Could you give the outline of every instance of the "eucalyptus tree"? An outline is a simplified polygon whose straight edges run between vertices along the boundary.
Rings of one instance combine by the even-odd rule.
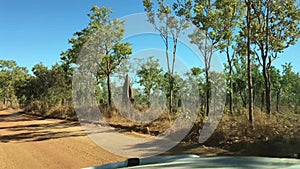
[[[286,64],[282,65],[283,70],[282,73],[282,80],[283,78],[282,84],[283,88],[282,89],[282,101],[286,104],[288,105],[290,102],[292,98],[291,92],[292,90],[292,85],[291,85],[293,80],[294,76],[293,77],[292,67],[291,63],[284,63]]]
[[[62,53],[62,60],[66,63],[72,64],[76,62],[77,70],[84,71],[88,71],[94,75],[97,86],[100,83],[102,78],[106,78],[106,82],[108,95],[108,103],[111,107],[112,103],[111,76],[116,71],[123,61],[127,59],[132,52],[132,50],[129,43],[125,42],[121,42],[124,36],[125,29],[124,28],[124,21],[117,19],[111,19],[110,16],[112,10],[107,8],[94,6],[91,10],[91,13],[88,15],[90,19],[88,26],[81,31],[75,33],[73,38],[68,41],[72,44],[72,48],[67,51]],[[82,56],[81,59],[77,57]]]
[[[252,54],[251,45],[251,41],[252,33],[251,29],[252,17],[252,1],[250,0],[245,0],[246,5],[247,7],[246,26],[246,31],[247,49],[247,66],[248,84],[248,91],[249,105],[248,109],[249,117],[249,121],[252,126],[253,124],[253,110],[254,106],[253,93],[253,83],[251,71],[252,71],[252,61],[251,52]]]
[[[40,63],[33,66],[32,71],[34,75],[34,77],[31,82],[33,87],[32,92],[33,96],[32,96],[36,101],[40,101],[41,102],[43,107],[46,108],[49,106],[49,96],[48,98],[50,87],[51,89],[53,85],[55,80],[56,79],[52,78],[51,70],[46,66],[42,63]]]
[[[28,74],[28,69],[25,67],[16,66],[13,70],[12,73],[13,85],[15,96],[16,96],[15,100],[18,101],[19,106],[23,106],[26,99],[26,96],[24,95],[19,95],[19,88],[21,88],[30,76],[29,72]]]
[[[196,15],[192,17],[193,24],[197,27],[192,34],[189,35],[190,39],[191,39],[191,43],[196,44],[203,57],[204,61],[204,68],[206,83],[205,89],[206,95],[206,115],[208,116],[209,112],[210,94],[210,79],[209,74],[211,67],[211,62],[213,55],[216,51],[217,50],[216,46],[219,41],[217,34],[213,28],[212,28],[216,22],[216,18],[217,16],[214,4],[209,0],[196,0],[194,6],[194,15]]]
[[[292,67],[291,63],[284,63],[286,64],[282,65],[283,69],[282,74],[282,82],[281,86],[282,86],[281,96],[281,100],[282,104],[286,105],[285,109],[288,110],[292,111],[297,110],[297,106],[299,105],[300,97],[299,92],[300,94],[300,77],[299,73],[297,73],[293,72],[293,65]],[[295,110],[291,110],[292,107]]]
[[[24,67],[22,67],[18,66],[16,62],[11,60],[0,60],[0,98],[3,99],[3,104],[7,105],[8,103],[12,104],[13,103],[17,103],[17,87],[21,86],[24,82],[26,79],[28,75],[28,70]]]
[[[237,35],[237,31],[241,16],[243,15],[243,9],[240,0],[223,0],[225,1],[218,0],[214,1],[208,0],[195,0],[194,8],[194,12],[192,18],[193,23],[197,28],[190,36],[192,43],[196,44],[202,55],[204,60],[204,69],[206,81],[206,113],[208,116],[209,112],[210,88],[210,77],[209,73],[211,70],[211,61],[214,54],[217,50],[226,54],[227,59],[229,67],[229,75],[230,87],[233,88],[231,76],[233,69],[233,60],[236,53],[236,49],[234,45],[235,38]],[[232,112],[233,107],[232,100],[232,91],[229,92],[230,104],[230,111]]]
[[[8,102],[9,99],[10,101],[13,94],[12,74],[12,70],[15,66],[16,68],[16,62],[12,61],[0,60],[0,80],[0,93],[3,100],[3,104],[6,105]]]
[[[169,113],[173,113],[173,97],[175,66],[176,59],[176,55],[178,40],[189,26],[189,24],[187,21],[190,15],[190,9],[192,4],[191,0],[177,0],[172,4],[166,4],[166,0],[157,0],[158,7],[156,10],[152,1],[153,0],[143,0],[143,4],[147,13],[148,20],[154,27],[156,31],[158,31],[165,45],[165,52],[167,63],[168,73],[169,97]],[[172,43],[172,57],[169,56],[169,47]],[[169,42],[171,39],[171,43]]]
[[[48,92],[49,101],[52,102],[52,105],[60,105],[62,106],[67,105],[70,103],[71,99],[71,92],[70,77],[66,76],[66,72],[64,69],[63,65],[56,63],[50,68],[49,73],[50,73],[52,80],[53,78],[52,82],[51,87]]]
[[[279,112],[280,100],[281,99],[282,85],[283,81],[280,70],[273,66],[271,66],[270,71],[270,75],[272,78],[271,77],[272,88],[271,88],[275,95],[274,99],[275,98],[276,111]]]
[[[173,96],[173,104],[172,109],[173,107],[174,112],[176,112],[177,108],[181,106],[182,102],[182,97],[184,97],[184,95],[190,94],[190,91],[185,90],[183,90],[187,88],[190,89],[190,87],[187,87],[185,81],[183,77],[177,73],[176,72],[173,76]],[[169,81],[169,74],[170,73],[166,72],[162,75],[160,82],[161,83],[159,89],[165,93],[167,99],[170,99],[171,96],[169,95],[171,94],[166,91],[170,91],[170,86],[168,85]],[[197,99],[196,97],[195,99]],[[170,116],[169,117],[170,119]]]
[[[191,68],[190,78],[192,79],[191,81],[197,82],[197,87],[200,100],[201,98],[200,103],[200,110],[203,112],[205,112],[204,108],[205,98],[205,85],[204,83],[205,79],[203,77],[204,69],[202,69],[198,67],[195,67]]]
[[[251,0],[244,0],[243,6],[244,4],[246,11],[246,15],[243,15],[242,20],[241,18],[242,23],[239,26],[239,34],[237,37],[236,43],[237,47],[237,54],[241,56],[246,58],[246,62],[245,62],[247,66],[245,70],[247,70],[247,78],[248,102],[248,106],[249,122],[252,126],[254,120],[253,119],[254,100],[253,87],[252,71],[253,57],[253,52],[252,41],[253,33],[251,28],[256,26],[253,22],[253,11],[252,7],[253,1]]]
[[[300,34],[300,12],[299,3],[296,2],[296,0],[252,0],[251,7],[253,12],[252,21],[254,25],[251,27],[252,37],[253,44],[258,48],[254,51],[262,66],[264,80],[265,82],[266,104],[266,109],[267,113],[271,114],[271,82],[270,71],[273,61],[278,57],[278,53],[282,53],[285,49],[292,45],[294,45],[299,38]]]
[[[146,95],[148,100],[147,101],[148,106],[150,106],[150,99],[151,91],[159,88],[160,87],[163,76],[162,71],[163,73],[163,69],[160,67],[158,59],[154,60],[153,56],[150,56],[145,63],[142,64],[140,69],[138,70],[137,71],[137,75],[139,78],[139,84],[143,86],[144,87],[144,91]]]
[[[264,84],[264,80],[261,71],[261,66],[255,61],[253,61],[252,64],[252,76],[254,80],[253,81],[253,96],[254,106],[259,107],[261,107],[260,108],[262,112],[265,108],[265,95]],[[254,58],[253,60],[255,60]]]
[[[246,108],[246,107],[249,102],[248,98],[247,85],[248,76],[247,75],[247,59],[242,55],[237,55],[234,60],[233,63],[235,70],[233,73],[233,76],[232,76],[234,84],[233,87],[233,92],[236,93],[235,98],[234,96],[234,101],[236,105],[242,104],[242,106]]]
[[[218,14],[218,18],[217,25],[220,26],[213,29],[218,33],[216,34],[220,37],[220,42],[218,43],[218,47],[220,51],[226,54],[227,61],[228,65],[228,69],[229,78],[228,76],[229,86],[229,108],[231,115],[233,112],[233,77],[233,71],[234,67],[233,63],[236,56],[237,50],[235,41],[237,40],[239,35],[238,32],[242,17],[245,15],[245,7],[242,2],[243,1],[237,0],[217,0],[216,2],[216,6]]]
[[[204,111],[205,95],[205,82],[204,84],[205,79],[203,77],[204,69],[202,69],[198,67],[192,67],[191,70],[191,72],[187,73],[189,79],[188,80],[188,84],[194,85],[194,82],[196,82],[196,86],[191,88],[193,88],[193,89],[197,88],[198,90],[198,94],[200,99],[201,100],[196,103],[198,108],[200,109],[200,112],[204,114],[205,110]]]

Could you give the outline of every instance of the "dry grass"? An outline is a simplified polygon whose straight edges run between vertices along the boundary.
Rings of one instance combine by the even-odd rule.
[[[259,109],[254,109],[254,126],[250,125],[248,119],[248,113],[246,109],[240,109],[232,115],[224,114],[221,121],[211,137],[203,144],[207,146],[222,149],[230,154],[239,155],[248,155],[282,157],[291,157],[300,150],[300,115],[292,113],[275,113],[270,116]],[[164,112],[158,119],[150,123],[146,124],[135,123],[119,115],[117,115],[107,119],[110,124],[117,128],[122,132],[134,132],[144,134],[157,135],[163,132],[170,127],[177,116],[176,115],[172,116],[172,120],[169,122],[169,117],[167,112]],[[199,135],[201,129],[205,120],[203,117],[198,117],[197,121],[191,131],[182,142],[185,144],[197,144]]]
[[[41,116],[49,118],[67,119],[70,120],[77,120],[77,118],[75,110],[72,106],[65,105],[63,106],[57,106],[49,107],[44,105],[40,102],[35,102],[25,107],[24,111],[28,114],[34,115]]]
[[[209,139],[204,144],[207,146],[225,150],[234,154],[249,155],[280,156],[288,156],[300,150],[300,114],[290,113],[275,113],[270,116],[256,108],[254,112],[254,126],[250,125],[248,121],[248,114],[247,109],[242,108],[237,110],[231,115],[225,112],[217,128]],[[151,122],[147,123],[134,122],[122,116],[115,107],[110,107],[106,105],[100,105],[99,109],[106,121],[120,132],[138,135],[142,137],[150,136],[150,135],[154,136],[164,132],[173,124],[174,120],[178,117],[177,114],[169,115],[168,111],[164,111],[159,117],[159,118]],[[36,114],[48,117],[76,120],[76,114],[74,109],[70,106],[59,106],[53,107],[47,110],[38,104],[34,104],[26,110],[34,114]],[[184,144],[198,144],[199,131],[203,126],[206,117],[199,116],[190,132],[183,141]],[[98,114],[90,114],[91,120],[97,120]],[[143,110],[145,107],[137,107]],[[89,111],[93,113],[99,113],[94,111]]]
[[[57,106],[50,108],[46,113],[46,117],[59,118],[71,120],[75,120],[77,119],[76,117],[76,113],[73,107],[71,106]]]
[[[8,108],[6,105],[2,104],[0,104],[0,110],[3,110]]]
[[[237,113],[233,115],[224,115],[217,129],[211,137],[207,141],[205,144],[210,146],[222,148],[230,151],[238,153],[242,155],[263,155],[261,156],[291,157],[292,154],[299,153],[300,147],[300,116],[296,114],[292,113],[278,114],[280,113],[273,114],[270,116],[256,108],[254,112],[255,121],[253,126],[250,125],[247,119],[248,119],[247,111],[244,111],[244,113]]]

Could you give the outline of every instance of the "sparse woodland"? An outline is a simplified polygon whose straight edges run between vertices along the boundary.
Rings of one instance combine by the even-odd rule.
[[[73,98],[74,93],[72,83],[74,73],[81,73],[91,69],[93,91],[85,90],[83,85],[81,93],[92,92],[92,100],[98,104],[100,110],[112,125],[121,128],[126,128],[138,132],[155,135],[166,129],[179,113],[182,106],[182,98],[187,97],[187,88],[196,88],[198,93],[197,110],[198,117],[194,127],[184,141],[195,142],[198,132],[209,113],[211,109],[214,92],[210,89],[215,85],[216,77],[224,78],[226,98],[222,120],[213,136],[208,141],[207,145],[218,146],[234,151],[245,147],[250,151],[255,142],[262,147],[267,146],[270,141],[275,144],[269,149],[275,149],[276,145],[284,147],[286,152],[272,152],[276,154],[299,153],[300,147],[300,73],[293,70],[293,64],[299,63],[286,63],[280,67],[272,66],[279,56],[284,58],[283,52],[291,46],[296,44],[300,37],[300,4],[295,0],[185,0],[177,0],[171,4],[164,0],[143,0],[144,8],[149,21],[158,32],[165,45],[161,47],[166,50],[167,70],[164,70],[153,56],[143,59],[131,60],[132,49],[130,43],[122,41],[124,37],[124,21],[110,18],[112,10],[108,8],[93,6],[88,16],[90,21],[88,25],[69,39],[70,48],[61,53],[61,61],[50,67],[46,67],[43,63],[36,64],[29,73],[28,68],[18,66],[16,62],[11,60],[0,60],[0,108],[22,108],[25,112],[43,116],[76,120]],[[152,98],[159,92],[166,100],[162,116],[152,122],[145,124],[136,123],[121,117],[115,106],[114,96],[123,93],[123,84],[117,84],[118,79],[123,82],[126,74],[132,75],[131,80],[132,93],[130,102],[136,109],[143,111],[151,107]],[[181,34],[190,26],[184,22],[192,23],[197,29],[189,37],[191,42],[197,46],[203,58],[204,66],[190,68],[190,72],[183,75],[178,74],[175,68],[177,44]],[[215,72],[210,70],[214,53],[222,53],[226,58],[223,72]],[[86,58],[77,58],[82,55],[82,51],[86,52]],[[188,86],[192,80],[196,82],[196,86]],[[80,98],[84,102],[86,95],[82,94]],[[265,154],[272,155],[266,147]],[[93,42],[86,48],[85,43]],[[187,61],[190,56],[184,56]],[[90,62],[95,63],[91,67]]]

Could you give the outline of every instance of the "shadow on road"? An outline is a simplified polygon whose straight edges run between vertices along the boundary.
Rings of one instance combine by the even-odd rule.
[[[6,114],[0,114],[0,122],[11,122],[24,121],[35,120],[33,119],[29,119],[24,116],[23,115],[22,117],[23,113],[22,111],[17,111],[12,113]],[[7,109],[3,110],[0,111],[6,111]]]
[[[78,122],[74,122],[63,120],[47,119],[40,117],[28,115],[24,114],[22,111],[18,111],[12,112],[8,110],[0,111],[0,142],[4,143],[17,142],[27,142],[42,141],[46,140],[62,138],[71,137],[85,136],[86,135],[82,130]]]

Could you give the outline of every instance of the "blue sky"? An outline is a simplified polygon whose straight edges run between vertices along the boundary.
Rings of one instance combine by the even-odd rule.
[[[43,62],[45,65],[50,66],[60,61],[60,52],[67,50],[69,46],[68,39],[71,38],[73,33],[82,29],[86,26],[89,20],[87,16],[91,7],[95,5],[100,6],[111,7],[113,11],[112,17],[123,17],[127,15],[143,12],[142,0],[25,0],[0,0],[0,59],[13,60],[17,61],[18,65],[28,67],[29,71],[36,63]],[[300,43],[298,42],[295,46],[291,47],[285,51],[283,55],[280,55],[280,58],[274,62],[274,65],[280,68],[280,65],[286,62],[291,62],[295,71],[300,72]]]
[[[87,15],[93,5],[109,7],[113,8],[114,12],[113,17],[120,17],[134,13],[143,12],[142,1],[136,0],[71,0],[0,0],[0,59],[16,60],[19,65],[26,66],[30,69],[37,63],[42,62],[48,66],[52,65],[56,62],[60,61],[60,52],[69,48],[68,39],[72,37],[72,34],[82,29],[87,26],[89,19]]]

